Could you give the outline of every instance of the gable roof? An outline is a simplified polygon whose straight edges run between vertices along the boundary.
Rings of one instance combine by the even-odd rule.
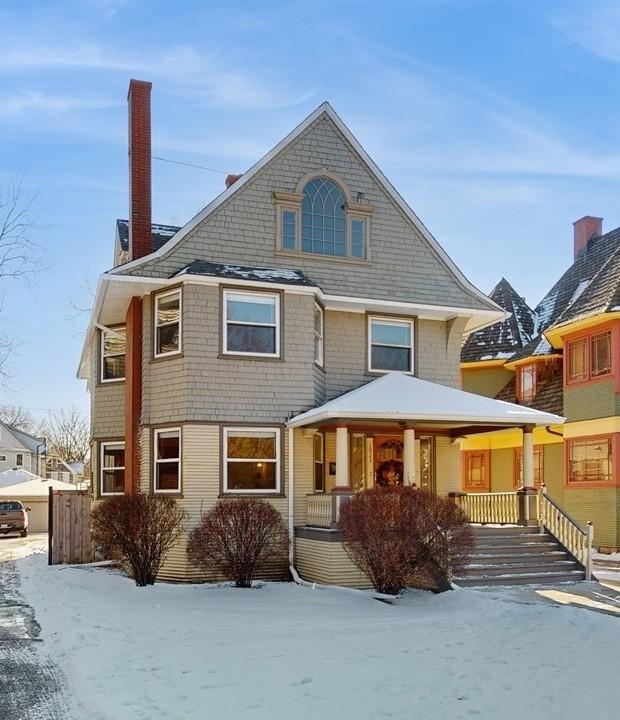
[[[186,236],[213,212],[247,184],[251,182],[255,175],[317,120],[324,116],[330,119],[354,150],[383,189],[418,230],[439,259],[463,289],[478,300],[484,308],[496,310],[497,306],[467,279],[414,212],[386,177],[328,102],[324,102],[235,182],[227,188],[179,230],[166,242],[150,254],[124,264],[110,270],[110,274],[123,274],[137,269],[145,263],[161,257],[168,253]]]
[[[151,228],[152,246],[154,250],[158,250],[174,236],[181,228],[178,226],[167,225],[152,223]],[[116,219],[116,228],[121,250],[127,252],[129,249],[129,221],[124,219]]]
[[[536,323],[534,312],[503,276],[488,296],[498,305],[511,314],[506,319],[493,325],[471,334],[463,345],[461,353],[461,361],[465,362],[509,358],[519,349],[525,347],[531,341],[535,331]]]
[[[505,402],[442,385],[401,373],[389,373],[291,419],[287,427],[300,427],[333,419],[354,419],[394,421],[410,420],[471,425],[478,424],[496,424],[500,426],[545,425],[563,423],[565,418],[528,407]]]
[[[577,258],[535,308],[538,319],[538,330],[543,331],[556,324],[563,323],[597,313],[611,311],[618,303],[620,288],[620,260],[618,256],[620,251],[620,227],[605,234],[591,239],[586,248]]]
[[[1,421],[0,424],[10,436],[12,436],[19,445],[32,453],[36,454],[44,439],[40,437],[38,438],[30,434],[20,430]]]
[[[231,279],[236,281],[243,280],[255,282],[262,282],[313,287],[319,287],[309,277],[299,270],[278,268],[268,268],[236,265],[232,263],[220,263],[198,260],[194,261],[169,277],[176,277],[187,274],[208,276]]]

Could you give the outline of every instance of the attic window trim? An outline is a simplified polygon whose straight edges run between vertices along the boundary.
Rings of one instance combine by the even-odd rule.
[[[610,326],[603,328],[595,328],[584,334],[567,339],[565,345],[565,386],[573,387],[593,382],[607,380],[614,377],[617,373],[617,360],[614,356],[614,345],[616,333]],[[608,338],[607,354],[608,358],[606,366],[602,368],[595,368],[594,348],[595,342],[604,337]],[[572,352],[578,349],[581,346],[583,369],[579,374],[575,374],[572,365]]]

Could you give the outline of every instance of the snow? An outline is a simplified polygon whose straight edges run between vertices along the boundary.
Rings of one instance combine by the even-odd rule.
[[[43,482],[43,478],[22,468],[13,468],[0,473],[0,488],[35,481]]]
[[[34,606],[42,631],[43,647],[65,671],[76,718],[131,720],[193,719],[228,717],[237,720],[338,718],[342,720],[377,718],[455,720],[467,718],[514,720],[545,715],[546,720],[572,720],[616,716],[620,701],[617,668],[620,626],[616,617],[552,603],[530,589],[458,590],[437,596],[419,591],[406,593],[395,605],[379,603],[360,591],[269,583],[251,591],[212,585],[159,585],[141,590],[119,574],[101,568],[48,567],[42,554],[19,561],[25,598]]]
[[[0,484],[0,497],[48,497],[50,487],[56,490],[76,490],[76,486],[72,484],[57,480],[47,479],[49,480],[42,479],[35,476],[32,480],[19,482],[11,485],[6,485]]]
[[[501,351],[494,354],[490,354],[480,357],[480,360],[507,359],[508,359],[514,355],[514,351],[507,352]]]

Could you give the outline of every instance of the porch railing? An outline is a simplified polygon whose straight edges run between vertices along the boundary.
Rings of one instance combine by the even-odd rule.
[[[332,496],[328,494],[312,494],[307,495],[306,510],[306,524],[313,527],[328,528],[332,527]]]
[[[496,493],[480,493],[454,494],[454,500],[464,512],[471,523],[502,524],[519,524],[519,497],[516,492],[498,492]]]
[[[582,526],[564,510],[551,498],[546,494],[546,488],[542,487],[538,495],[538,518],[541,532],[546,528],[585,569],[586,580],[590,581],[592,577],[592,551],[593,529],[592,523],[588,522],[586,526]]]

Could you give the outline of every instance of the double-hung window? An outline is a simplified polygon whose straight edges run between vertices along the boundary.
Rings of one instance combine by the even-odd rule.
[[[520,367],[518,371],[519,383],[519,401],[523,403],[528,403],[532,401],[536,395],[537,383],[537,370],[535,362]]]
[[[125,446],[123,442],[103,442],[101,446],[100,471],[100,496],[119,494],[124,493],[125,475]]]
[[[256,494],[267,493],[280,493],[280,428],[227,427],[223,429],[224,480],[223,485],[223,492],[237,494],[252,493]]]
[[[23,453],[17,453],[16,456],[16,467],[23,467],[24,463],[24,457]]]
[[[179,428],[166,428],[154,430],[154,493],[179,493],[181,489],[181,432]]]
[[[313,436],[313,448],[314,470],[314,492],[322,493],[325,489],[324,470],[324,435],[320,432],[316,432]]]
[[[489,492],[489,451],[465,451],[463,454],[463,490],[471,492]]]
[[[249,292],[224,290],[223,347],[224,354],[275,357],[280,357],[280,296],[276,293]]]
[[[393,372],[414,373],[414,322],[410,320],[402,320],[394,318],[370,317],[368,325],[368,371],[385,372]]]
[[[601,483],[608,484],[613,481],[612,464],[612,439],[608,437],[568,440],[568,484],[578,484]]]
[[[591,377],[599,377],[611,374],[611,331],[601,333],[591,336]]]
[[[314,308],[314,359],[317,364],[322,367],[324,364],[324,312],[322,307],[317,303],[315,303]]]
[[[125,379],[126,337],[126,327],[116,327],[114,328],[107,328],[101,331],[101,383],[120,381]]]
[[[577,383],[611,375],[612,371],[612,333],[610,330],[593,334],[567,343],[567,352],[568,362],[566,376],[567,384]]]
[[[154,357],[160,357],[181,353],[181,313],[182,309],[181,290],[176,289],[169,292],[161,293],[155,296],[154,311]]]

